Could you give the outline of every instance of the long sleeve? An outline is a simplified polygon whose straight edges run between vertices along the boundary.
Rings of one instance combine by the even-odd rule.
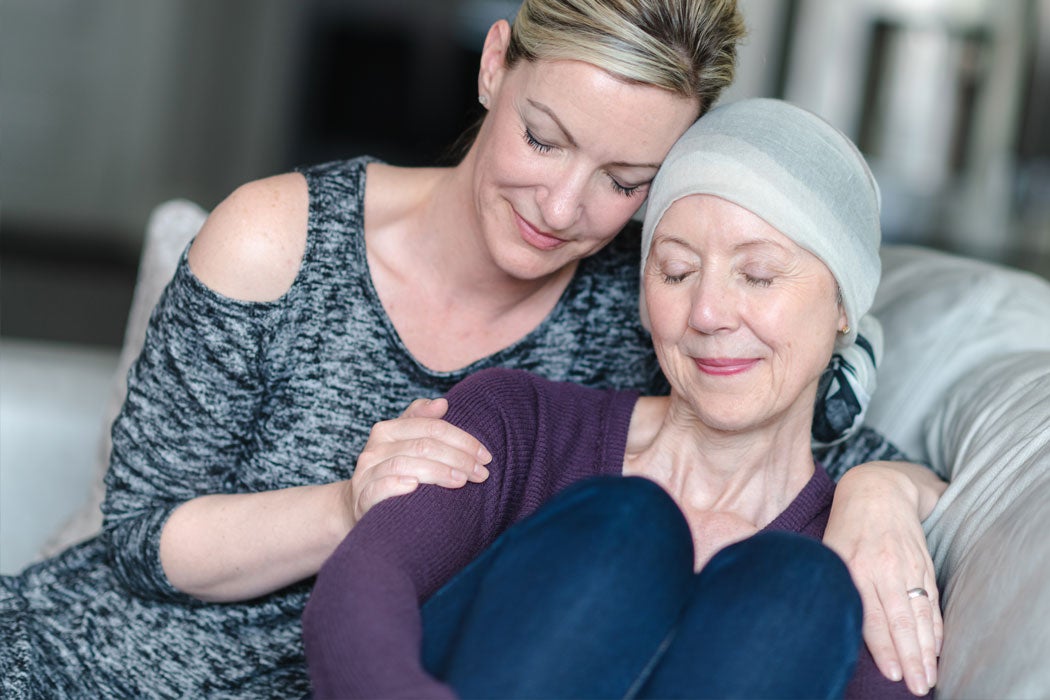
[[[374,507],[354,528],[320,570],[303,617],[303,636],[311,680],[316,697],[454,698],[452,690],[429,676],[421,666],[421,602],[474,558],[494,538],[492,527],[507,466],[506,436],[500,434],[500,411],[489,403],[483,391],[484,382],[468,379],[449,392],[449,419],[477,435],[493,454],[488,481],[453,490],[425,485],[408,496],[387,500]],[[484,417],[488,430],[476,420],[463,420],[464,409]]]
[[[599,391],[545,381],[522,372],[487,370],[464,380],[449,392],[448,420],[478,437],[493,454],[488,481],[451,490],[426,485],[409,495],[378,504],[356,526],[321,569],[303,618],[303,634],[311,680],[317,697],[449,697],[453,691],[428,675],[421,666],[421,604],[484,550],[502,531],[533,512],[563,487],[588,476],[621,473],[627,431],[636,394]]]
[[[259,366],[268,318],[275,305],[243,303],[217,295],[193,276],[184,254],[175,275],[152,314],[143,349],[129,373],[127,398],[112,428],[113,445],[106,485],[104,532],[116,574],[124,585],[141,597],[192,602],[168,583],[159,560],[160,531],[175,506],[203,494],[233,492],[238,468],[250,447],[263,389]]]

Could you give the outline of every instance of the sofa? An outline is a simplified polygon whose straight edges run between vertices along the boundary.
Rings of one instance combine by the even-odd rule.
[[[1050,694],[1050,539],[1043,534],[1050,531],[1050,283],[1040,277],[997,265],[914,246],[885,245],[882,250],[883,278],[872,310],[883,323],[885,346],[876,390],[865,421],[888,436],[915,460],[926,462],[951,484],[924,525],[941,587],[946,633],[938,694],[942,698],[1046,698]],[[125,393],[124,376],[141,345],[149,315],[183,250],[207,216],[194,202],[175,200],[159,205],[150,218],[125,338],[109,403],[106,425],[114,418]],[[77,514],[51,537],[43,556],[99,531],[104,458],[99,461],[91,490]]]

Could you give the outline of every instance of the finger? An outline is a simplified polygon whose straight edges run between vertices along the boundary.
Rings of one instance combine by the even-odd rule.
[[[463,474],[464,478],[476,483],[484,481],[489,475],[488,469],[477,461],[477,456],[450,446],[446,443],[427,438],[415,438],[399,442],[380,444],[363,452],[358,462],[368,461],[369,465],[365,473],[377,472],[376,477],[395,475],[414,476],[425,483],[440,483],[434,481],[434,474],[449,469]],[[372,478],[363,475],[362,479]]]
[[[863,638],[880,672],[887,678],[893,681],[899,681],[903,677],[900,663],[890,630],[889,623],[883,606],[871,584],[864,585],[858,584],[858,591],[861,597],[864,614],[863,623]]]
[[[938,595],[931,594],[935,602],[933,607],[934,621],[935,649],[938,659],[942,652],[944,637],[944,628],[943,615],[940,607]]]
[[[939,591],[936,580],[936,571],[932,561],[927,554],[927,569],[924,575],[924,586],[929,595],[934,643],[934,656],[939,658],[943,644],[944,628],[943,618],[940,604]]]
[[[414,401],[402,412],[401,417],[442,418],[447,411],[448,405],[447,400],[443,398],[431,399],[422,398]]]
[[[929,593],[933,642],[933,648],[929,661],[934,673],[934,682],[930,685],[935,685],[939,676],[938,667],[943,641],[944,626],[939,597],[939,591],[936,581],[935,569],[931,560],[929,560],[927,572],[925,578],[925,586]],[[928,659],[924,658],[924,664]]]
[[[933,606],[932,599],[928,596],[917,596],[910,599],[915,618],[917,638],[920,651],[920,656],[926,681],[929,687],[935,686],[937,681],[937,667],[936,644],[934,630]]]
[[[427,457],[420,457],[403,454],[397,454],[371,471],[367,478],[368,483],[392,477],[408,477],[416,479],[419,483],[436,485],[446,488],[460,488],[472,479],[470,473],[464,470]]]
[[[927,680],[919,641],[918,624],[913,604],[915,600],[908,597],[907,588],[882,598],[883,605],[885,608],[891,634],[905,682],[912,693],[921,696],[929,693],[929,684]]]
[[[378,423],[373,427],[366,449],[374,445],[424,438],[428,438],[469,454],[481,464],[488,464],[493,457],[482,443],[470,433],[439,418],[425,417],[405,417]]]

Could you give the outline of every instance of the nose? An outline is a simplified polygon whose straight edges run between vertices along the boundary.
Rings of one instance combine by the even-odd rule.
[[[553,231],[564,231],[577,222],[581,215],[583,208],[584,197],[589,178],[587,173],[581,170],[570,168],[557,170],[545,187],[540,188],[537,197],[537,202],[546,227]]]
[[[739,299],[732,289],[729,280],[719,276],[716,270],[706,270],[701,273],[693,294],[689,318],[689,328],[708,335],[735,330],[739,324]]]

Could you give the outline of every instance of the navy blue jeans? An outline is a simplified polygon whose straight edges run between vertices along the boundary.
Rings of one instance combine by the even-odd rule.
[[[562,492],[529,518],[509,529],[487,550],[426,602],[423,608],[423,662],[426,669],[466,698],[824,698],[841,697],[853,670],[861,641],[861,603],[843,562],[818,541],[788,533],[762,533],[720,551],[699,574],[693,573],[693,544],[687,523],[672,499],[657,484],[641,478],[602,478],[582,482]]]

